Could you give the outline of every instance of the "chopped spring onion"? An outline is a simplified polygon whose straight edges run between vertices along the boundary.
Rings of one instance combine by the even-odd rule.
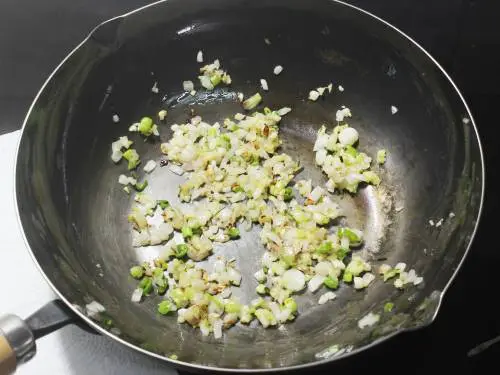
[[[131,170],[135,169],[138,165],[140,161],[139,155],[135,149],[129,149],[123,153],[123,158],[127,160],[128,162],[128,169]]]
[[[164,209],[170,206],[170,205],[169,201],[165,200],[159,200],[157,201],[158,205],[162,208],[160,209]]]
[[[148,182],[149,181],[145,180],[141,183],[137,183],[134,185],[134,189],[139,192],[142,192],[148,186]]]
[[[234,227],[228,229],[227,233],[230,238],[231,239],[235,239],[240,237],[240,232],[238,228]]]
[[[387,302],[384,306],[384,312],[390,312],[392,311],[394,307],[394,303],[390,302]]]
[[[339,284],[339,281],[337,277],[335,277],[329,276],[325,278],[323,282],[325,286],[329,288],[330,289],[337,289]]]
[[[256,93],[244,101],[243,102],[243,108],[246,110],[251,110],[257,106],[262,100],[262,98],[260,94],[258,93]]]
[[[175,257],[179,258],[183,258],[187,253],[189,248],[188,247],[186,244],[178,244],[175,249]]]
[[[382,150],[378,150],[376,157],[377,163],[380,164],[384,164],[386,161],[387,151],[384,149],[380,149]]]
[[[170,301],[166,300],[161,302],[158,304],[158,313],[160,313],[162,315],[168,315],[171,311],[175,311],[176,309]]]
[[[149,136],[153,134],[154,129],[154,125],[153,120],[149,117],[143,117],[140,121],[139,123],[138,130],[141,134],[145,136]]]
[[[141,266],[135,266],[130,269],[130,273],[133,278],[140,280],[144,275],[144,268]]]

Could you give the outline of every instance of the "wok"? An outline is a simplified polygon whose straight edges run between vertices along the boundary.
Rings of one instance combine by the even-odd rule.
[[[38,267],[62,301],[52,302],[25,321],[10,314],[1,320],[0,367],[5,374],[34,355],[35,339],[75,319],[134,349],[183,369],[247,372],[304,368],[355,354],[398,334],[433,322],[445,292],[465,258],[478,225],[484,193],[484,166],[479,136],[468,107],[453,81],[431,56],[415,42],[388,23],[354,6],[331,0],[302,1],[298,0],[251,1],[241,0],[170,0],[159,2],[101,24],[57,67],[39,92],[26,117],[17,154],[15,175],[17,211],[27,244]],[[283,330],[238,325],[225,332],[222,340],[201,336],[198,330],[176,323],[176,317],[157,316],[155,297],[137,305],[130,298],[135,285],[127,270],[138,261],[152,257],[157,249],[138,250],[131,247],[131,231],[126,217],[133,200],[117,184],[118,176],[126,171],[124,164],[116,165],[110,160],[110,143],[127,132],[128,126],[144,115],[154,116],[161,109],[168,109],[167,123],[160,125],[161,142],[169,138],[171,124],[185,122],[193,109],[208,122],[219,121],[242,110],[235,93],[252,94],[259,90],[259,78],[267,78],[271,90],[264,93],[264,104],[272,109],[290,105],[294,110],[281,121],[282,150],[300,161],[303,168],[300,176],[323,184],[326,180],[314,163],[312,144],[321,123],[335,124],[335,112],[344,104],[354,112],[350,124],[359,130],[362,150],[373,156],[380,147],[389,150],[388,162],[379,170],[383,181],[379,190],[366,185],[355,195],[337,198],[346,213],[346,222],[365,231],[366,243],[361,251],[373,264],[405,262],[424,277],[424,284],[401,291],[379,280],[363,292],[341,287],[334,302],[318,306],[316,296],[306,293],[299,296],[299,317]],[[256,232],[245,233],[240,240],[218,247],[215,253],[235,256],[244,281],[237,292],[245,300],[254,298],[254,274],[263,249]],[[234,80],[230,86],[192,96],[183,94],[182,81],[195,78],[199,65],[195,60],[197,50],[204,50],[206,62],[219,58]],[[150,195],[175,202],[180,178],[163,169],[148,176]],[[309,90],[332,81],[346,89],[314,103],[306,100]],[[389,300],[396,308],[371,328],[359,329],[357,321],[370,312],[380,312]],[[90,320],[79,307],[94,300],[106,307],[106,320]],[[159,142],[135,142],[142,159],[160,159]],[[285,68],[279,77],[271,74],[275,64]],[[340,350],[336,353],[327,350],[335,344]],[[158,95],[150,90],[157,81]],[[442,219],[441,227],[429,225]],[[109,330],[109,318],[117,330]],[[400,109],[393,116],[391,106]],[[119,124],[111,120],[118,113]]]

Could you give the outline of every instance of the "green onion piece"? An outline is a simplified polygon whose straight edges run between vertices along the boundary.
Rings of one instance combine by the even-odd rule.
[[[335,255],[338,260],[342,260],[346,257],[349,252],[349,249],[340,248],[336,251]]]
[[[285,308],[289,309],[292,313],[295,313],[297,311],[298,307],[296,301],[291,297],[285,299],[283,305],[284,303]]]
[[[139,192],[141,192],[148,186],[148,182],[149,181],[145,180],[141,183],[137,183],[134,187],[135,190]]]
[[[343,279],[344,282],[352,282],[353,278],[353,274],[349,272],[344,272]]]
[[[239,303],[232,301],[227,302],[224,307],[225,312],[229,314],[233,313],[238,314],[241,310],[241,306]]]
[[[129,149],[123,153],[123,158],[128,161],[128,169],[130,170],[135,169],[140,162],[140,160],[139,155],[135,149]]]
[[[329,276],[325,278],[324,283],[325,286],[330,289],[337,289],[339,284],[339,281],[337,277],[336,277]]]
[[[177,288],[170,291],[170,297],[174,302],[178,308],[181,308],[187,306],[189,302],[189,300],[186,296],[181,289]]]
[[[316,252],[320,254],[329,254],[333,249],[333,245],[331,241],[324,241],[316,250]]]
[[[263,111],[264,113],[265,114],[267,115],[273,112],[272,111],[270,108],[266,107],[265,107]]]
[[[293,255],[282,255],[280,259],[289,267],[294,267],[296,264],[296,257]]]
[[[179,357],[175,354],[172,354],[168,357],[173,360],[177,360],[178,358]]]
[[[161,315],[165,315],[169,314],[172,310],[172,306],[173,307],[170,301],[166,301],[166,300],[158,304],[158,311]]]
[[[152,134],[153,130],[153,121],[151,118],[147,117],[143,117],[140,121],[138,129],[141,134],[145,136],[149,136]]]
[[[384,149],[382,149],[378,151],[376,157],[378,165],[379,164],[384,164],[386,161],[387,151]]]
[[[243,108],[246,110],[250,110],[256,107],[262,100],[261,94],[257,93],[252,96],[244,101],[243,102]]]
[[[361,242],[361,239],[359,235],[349,228],[345,227],[341,228],[339,228],[337,232],[337,236],[341,238],[343,237],[347,237],[351,243],[355,244]]]
[[[134,278],[140,280],[144,275],[144,268],[140,266],[135,266],[130,269],[130,275]]]
[[[165,200],[158,200],[157,203],[158,204],[160,205],[161,209],[164,209],[170,206],[170,205],[169,201]]]
[[[244,192],[244,190],[241,186],[237,185],[233,185],[235,186],[232,186],[231,190],[236,193],[240,192]]]
[[[158,295],[164,295],[166,292],[168,288],[168,285],[165,279],[161,284],[157,285],[156,291]]]
[[[240,236],[240,232],[238,228],[234,227],[228,229],[227,234],[231,239],[235,239],[239,237]]]
[[[222,78],[221,74],[215,73],[210,78],[210,80],[212,84],[214,87],[218,85],[221,82]]]
[[[291,187],[286,187],[284,190],[284,201],[288,202],[288,201],[292,200],[293,196],[293,191]]]
[[[153,289],[153,285],[152,278],[148,277],[146,277],[142,279],[139,284],[138,287],[143,289],[144,294],[147,295],[151,293]]]
[[[185,226],[183,227],[182,227],[181,231],[184,238],[187,239],[191,238],[193,235],[193,230],[189,227]]]
[[[103,321],[103,325],[108,328],[112,328],[113,324],[113,323],[112,319],[104,319]]]
[[[384,306],[384,312],[390,312],[392,311],[394,307],[394,303],[390,302],[387,302]]]
[[[400,270],[395,268],[393,268],[383,274],[383,278],[384,282],[396,276],[400,273]]]
[[[175,257],[177,258],[181,258],[185,256],[187,254],[188,250],[188,246],[185,244],[179,244],[176,246],[175,253]]]
[[[269,293],[269,289],[264,285],[266,284],[259,284],[256,288],[256,293],[260,294],[261,295],[265,295]]]
[[[352,146],[349,145],[345,147],[345,152],[350,155],[354,157],[356,157],[358,155],[358,151]]]

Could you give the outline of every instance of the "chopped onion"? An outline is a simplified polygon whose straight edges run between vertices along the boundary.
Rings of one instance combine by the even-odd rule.
[[[277,65],[276,67],[275,65],[273,72],[275,75],[279,75],[283,70],[283,67],[281,65]]]
[[[319,289],[323,284],[325,277],[320,275],[314,275],[308,283],[308,290],[313,293]]]
[[[213,327],[214,337],[215,339],[219,339],[222,337],[222,333],[223,321],[220,319],[218,319],[213,322]]]
[[[116,114],[114,114],[112,118],[112,119],[114,123],[118,123],[120,120],[119,116]]]
[[[279,116],[283,116],[289,113],[292,109],[288,107],[284,107],[280,109],[277,112],[277,113]]]
[[[266,80],[264,79],[260,79],[261,86],[263,90],[268,91],[268,85]]]
[[[131,297],[131,301],[137,303],[141,301],[143,294],[143,290],[142,288],[138,288],[134,290]]]
[[[391,106],[391,114],[394,115],[398,112],[398,108],[395,106]]]
[[[297,269],[292,268],[286,271],[282,276],[283,284],[289,291],[296,292],[302,290],[305,286],[305,277],[304,273]]]
[[[151,91],[156,94],[159,93],[158,83],[155,80],[153,87],[152,85]]]
[[[180,176],[184,174],[184,169],[181,167],[177,165],[173,164],[169,164],[169,166],[168,167],[171,172],[175,173],[175,174]]]
[[[145,164],[144,168],[143,168],[146,173],[150,173],[156,168],[157,164],[154,160],[150,160]]]
[[[319,92],[315,91],[316,90],[311,90],[309,93],[309,97],[308,95],[309,100],[316,101],[319,97],[320,96]]]
[[[198,51],[197,55],[196,60],[198,63],[202,63],[203,61],[203,53],[200,49],[200,51]]]
[[[342,122],[347,117],[353,117],[349,108],[342,108],[336,112],[336,121],[338,122]]]
[[[92,318],[98,318],[100,313],[102,313],[106,311],[105,307],[99,303],[95,301],[91,302],[85,306],[86,315]]]
[[[321,295],[318,301],[318,304],[324,304],[327,302],[336,298],[336,294],[335,293],[330,291],[331,292],[327,292]]]
[[[194,90],[194,85],[192,81],[188,80],[189,81],[183,81],[183,87],[184,91],[190,92]]]
[[[344,92],[344,87],[340,85],[339,84],[338,89],[340,92]]]
[[[358,321],[358,327],[361,329],[365,329],[363,328],[371,326],[373,325],[379,321],[380,317],[378,314],[375,314],[371,312]]]

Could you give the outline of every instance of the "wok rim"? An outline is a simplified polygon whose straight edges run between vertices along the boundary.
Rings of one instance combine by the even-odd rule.
[[[433,56],[414,39],[395,26],[378,16],[357,6],[353,5],[341,0],[328,0],[339,5],[345,6],[370,17],[399,34],[427,56],[433,64],[437,67],[453,88],[464,106],[473,129],[479,150],[481,165],[481,196],[477,215],[472,233],[461,259],[440,294],[432,317],[427,322],[416,327],[404,328],[397,330],[366,345],[352,350],[341,355],[301,364],[282,367],[248,369],[215,367],[177,360],[146,350],[127,341],[111,333],[92,320],[69,301],[65,297],[51,281],[46,274],[34,253],[25,234],[21,220],[18,202],[17,175],[20,146],[28,120],[35,105],[49,83],[64,65],[82,46],[86,44],[95,32],[104,25],[118,19],[122,19],[133,14],[138,13],[147,8],[153,7],[159,4],[168,2],[170,0],[159,0],[108,19],[95,26],[80,43],[67,54],[49,75],[38,91],[29,108],[24,119],[17,145],[13,171],[14,175],[14,203],[18,224],[21,230],[23,240],[36,267],[56,295],[81,319],[99,333],[131,349],[150,357],[161,360],[177,368],[192,369],[206,371],[215,371],[221,373],[272,373],[297,370],[303,370],[308,368],[330,364],[340,359],[347,358],[369,349],[402,333],[424,328],[434,322],[440,310],[443,298],[462,266],[474,241],[483,213],[485,195],[486,175],[483,146],[474,118],[466,101],[460,90],[451,77]]]

